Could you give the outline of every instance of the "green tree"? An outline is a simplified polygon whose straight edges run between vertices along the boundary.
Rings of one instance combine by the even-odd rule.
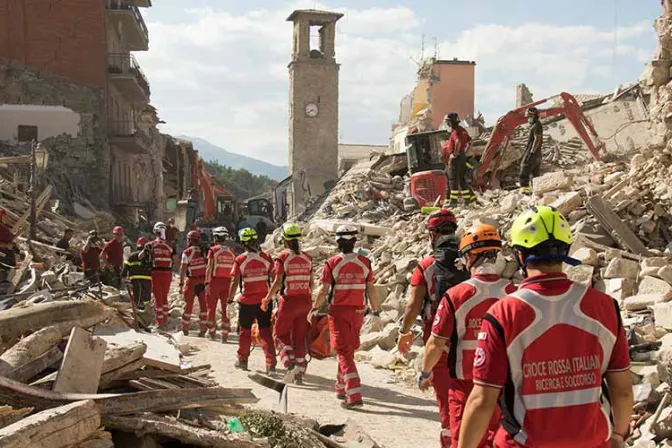
[[[269,192],[277,185],[277,182],[264,175],[255,175],[244,169],[234,169],[230,167],[221,165],[217,161],[205,162],[205,166],[208,173],[217,181],[226,187],[233,193],[237,200],[243,200]]]

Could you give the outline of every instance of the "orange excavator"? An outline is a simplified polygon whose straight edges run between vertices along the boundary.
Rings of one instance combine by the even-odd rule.
[[[534,102],[508,112],[498,120],[490,137],[481,159],[481,164],[476,176],[476,187],[481,190],[490,188],[495,177],[502,157],[508,148],[512,137],[516,129],[527,122],[525,114],[526,110],[531,107],[541,105],[557,97],[557,96]],[[568,93],[564,92],[559,95],[562,105],[539,110],[541,120],[564,114],[568,120],[573,126],[596,160],[601,161],[607,156],[604,142],[600,141],[597,133],[592,123],[588,120],[576,98]]]

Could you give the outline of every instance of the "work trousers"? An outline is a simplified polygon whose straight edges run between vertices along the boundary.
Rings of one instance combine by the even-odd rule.
[[[450,428],[452,435],[452,446],[457,448],[462,418],[464,413],[467,400],[473,388],[473,383],[469,381],[453,379],[450,383],[449,394],[450,418]],[[500,425],[501,417],[501,413],[499,407],[497,407],[491,419],[486,433],[480,443],[478,448],[489,448],[493,446],[495,435]]]
[[[537,177],[541,174],[541,167],[542,157],[541,150],[533,152],[531,151],[526,151],[524,155],[521,163],[519,180],[521,189],[529,189],[532,178]]]
[[[249,358],[252,340],[252,334],[251,329],[256,319],[259,330],[259,334],[265,356],[267,368],[271,366],[275,367],[276,361],[275,345],[272,334],[271,322],[273,303],[269,303],[267,311],[261,311],[261,304],[250,305],[239,303],[239,337],[238,360],[245,363]]]
[[[99,269],[86,269],[88,270],[84,270],[84,273],[85,279],[89,281],[94,284],[100,283],[100,273]]]
[[[120,274],[121,272],[121,268],[112,266],[105,268],[102,274],[102,282],[106,285],[112,286],[113,287],[119,289],[121,288],[121,278]]]
[[[132,290],[134,298],[138,307],[144,309],[147,303],[151,302],[151,292],[152,284],[151,280],[147,279],[131,279]]]
[[[463,153],[456,156],[451,157],[447,168],[449,184],[450,196],[446,195],[447,199],[449,197],[451,202],[455,202],[461,199],[465,202],[470,202],[476,198],[466,178],[466,167],[467,161],[466,154]]]
[[[285,368],[295,365],[301,373],[305,373],[307,365],[306,359],[307,343],[306,338],[309,328],[309,324],[307,318],[312,306],[312,300],[310,295],[303,296],[281,297],[277,315],[277,319],[275,325],[275,332],[281,346],[280,358]]]
[[[152,282],[152,290],[155,300],[155,311],[157,324],[162,325],[166,324],[168,319],[170,310],[168,302],[168,296],[172,280],[172,271],[155,271],[157,270],[151,272]]]
[[[441,423],[440,444],[441,448],[451,448],[450,410],[449,405],[449,387],[451,383],[450,372],[448,366],[448,354],[444,351],[440,359],[432,371],[432,386],[434,389],[440,416]],[[423,320],[423,340],[425,345],[431,334],[431,330],[434,318],[430,320]],[[455,444],[453,448],[458,447]]]
[[[360,344],[360,332],[363,324],[364,310],[348,306],[330,306],[329,311],[329,318],[330,340],[332,348],[336,351],[338,364],[337,380],[335,386],[335,393],[340,397],[345,395],[347,404],[362,401],[361,382],[356,365],[354,355]]]
[[[207,305],[207,325],[211,334],[215,334],[217,325],[216,320],[216,313],[219,302],[221,304],[221,338],[226,339],[231,331],[230,324],[230,320],[227,313],[227,304],[231,278],[224,278],[212,277],[209,283],[206,291]]]
[[[182,318],[182,325],[183,331],[189,331],[195,296],[198,297],[200,311],[199,316],[200,332],[205,333],[207,329],[207,304],[205,296],[205,276],[201,277],[188,277],[186,280],[183,291],[183,296],[185,300],[185,306]]]

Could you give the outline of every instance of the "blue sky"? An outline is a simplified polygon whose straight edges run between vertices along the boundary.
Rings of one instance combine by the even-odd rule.
[[[150,30],[150,51],[137,55],[152,87],[152,101],[165,121],[164,132],[202,137],[229,150],[282,165],[287,164],[288,63],[291,49],[291,25],[284,20],[293,9],[316,7],[344,12],[346,16],[338,24],[337,59],[342,64],[340,86],[340,131],[342,143],[388,143],[392,123],[396,122],[399,100],[414,87],[416,66],[411,58],[419,59],[423,33],[426,37],[426,56],[432,56],[435,37],[439,43],[441,57],[476,60],[476,106],[490,124],[515,104],[515,85],[525,82],[538,100],[564,90],[573,93],[611,92],[621,83],[635,82],[657,46],[652,22],[660,13],[660,0],[566,0],[562,2],[521,0],[474,0],[465,3],[452,0],[386,0],[298,1],[156,0],[150,10],[143,10]]]

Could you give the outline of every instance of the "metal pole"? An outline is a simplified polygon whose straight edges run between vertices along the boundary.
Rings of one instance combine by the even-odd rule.
[[[30,224],[29,241],[36,239],[36,142],[33,140],[31,143],[31,153],[30,176],[30,190],[29,190],[31,202],[30,207]]]

